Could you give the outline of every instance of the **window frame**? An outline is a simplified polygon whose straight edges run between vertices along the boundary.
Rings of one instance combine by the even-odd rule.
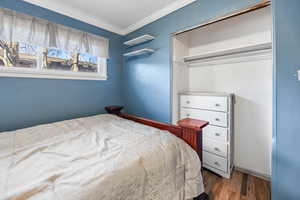
[[[37,61],[36,59],[37,66],[34,68],[30,68],[10,66],[0,66],[0,77],[7,77],[28,78],[32,78],[55,79],[60,79],[83,80],[107,80],[107,58],[103,58],[97,57],[98,62],[97,63],[97,68],[98,66],[97,72],[88,72],[70,71],[56,70],[52,69],[47,70],[43,65],[43,60],[45,55],[43,53],[43,48],[39,47],[38,46],[37,53]]]
[[[26,68],[14,67],[5,67],[1,66],[0,69],[0,77],[7,77],[28,78],[33,78],[54,79],[61,79],[82,80],[107,80],[107,75],[104,75],[99,73],[79,72],[66,71],[50,70],[44,70],[40,68],[30,69]]]

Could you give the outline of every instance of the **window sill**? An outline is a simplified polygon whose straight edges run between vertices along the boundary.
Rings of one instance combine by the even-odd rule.
[[[86,72],[73,72],[48,70],[32,69],[9,67],[0,67],[0,77],[7,77],[28,78],[32,78],[53,79],[61,79],[82,80],[107,80],[107,77],[99,74]]]

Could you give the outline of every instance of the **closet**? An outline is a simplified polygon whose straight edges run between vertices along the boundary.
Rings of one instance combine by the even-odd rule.
[[[268,179],[271,174],[272,103],[272,23],[271,10],[270,6],[261,6],[261,8],[256,8],[235,16],[204,25],[180,32],[174,34],[172,38],[172,122],[176,123],[180,118],[184,117],[180,97],[183,94],[208,93],[212,95],[221,93],[230,95],[233,94],[233,111],[232,144],[234,146],[230,155],[233,159],[233,165],[238,169]],[[209,152],[211,156],[215,152]],[[194,105],[196,110],[198,105]]]

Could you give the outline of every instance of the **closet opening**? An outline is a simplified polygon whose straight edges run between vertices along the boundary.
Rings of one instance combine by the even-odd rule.
[[[272,124],[272,83],[273,74],[272,51],[272,19],[271,8],[267,2],[257,7],[229,17],[220,19],[207,24],[177,33],[172,36],[172,123],[176,123],[179,119],[189,117],[210,121],[210,126],[203,132],[204,166],[224,177],[229,178],[233,167],[256,175],[268,179],[271,175]]]

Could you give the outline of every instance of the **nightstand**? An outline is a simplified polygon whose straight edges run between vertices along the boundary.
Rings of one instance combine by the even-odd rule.
[[[107,112],[107,113],[112,114],[117,114],[121,113],[121,110],[125,107],[121,106],[117,106],[113,105],[115,106],[109,106],[105,107],[105,108]]]

